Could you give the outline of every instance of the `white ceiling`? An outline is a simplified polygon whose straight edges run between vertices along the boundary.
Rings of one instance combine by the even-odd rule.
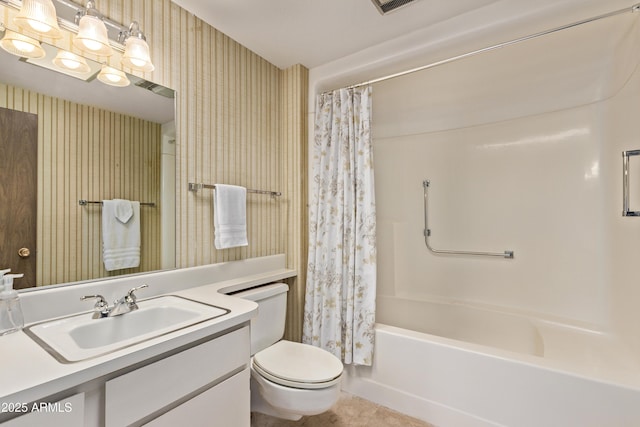
[[[463,23],[460,27],[466,33],[486,31],[489,27],[497,29],[509,22],[545,20],[543,28],[547,25],[565,24],[576,18],[581,18],[594,11],[611,10],[621,4],[634,4],[630,0],[421,0],[382,16],[370,0],[171,0],[277,66],[283,68],[299,63],[310,69],[404,36],[431,28],[440,30],[455,27],[454,22]]]
[[[285,68],[299,63],[312,68],[353,53],[436,23],[493,3],[498,0],[419,0],[382,16],[370,0],[171,0],[280,68]]]

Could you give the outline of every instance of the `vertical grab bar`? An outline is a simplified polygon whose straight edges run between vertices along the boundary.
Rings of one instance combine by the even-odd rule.
[[[623,209],[622,216],[640,216],[640,211],[631,211],[629,207],[629,166],[629,157],[634,156],[640,155],[640,150],[631,150],[622,152],[623,160]]]
[[[501,253],[470,251],[441,250],[433,248],[429,243],[428,239],[431,235],[431,231],[428,227],[428,187],[431,185],[429,180],[423,180],[424,198],[424,236],[425,244],[429,251],[436,254],[453,255],[466,255],[477,256],[500,257],[507,259],[514,259],[514,251],[507,250]]]

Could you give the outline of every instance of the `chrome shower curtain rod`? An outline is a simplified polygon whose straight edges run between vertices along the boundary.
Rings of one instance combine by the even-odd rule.
[[[479,49],[421,66],[388,75],[352,85],[345,88],[351,89],[384,81],[432,68],[482,53],[498,49],[532,39],[561,31],[603,19],[618,15],[640,11],[640,3],[632,6],[578,21],[558,27],[518,38]]]

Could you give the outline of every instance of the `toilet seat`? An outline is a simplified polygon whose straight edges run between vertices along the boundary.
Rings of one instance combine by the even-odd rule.
[[[252,367],[263,377],[279,385],[303,389],[316,389],[329,387],[339,382],[343,370],[343,366],[339,359],[327,351],[310,345],[283,340],[255,354],[252,360]]]

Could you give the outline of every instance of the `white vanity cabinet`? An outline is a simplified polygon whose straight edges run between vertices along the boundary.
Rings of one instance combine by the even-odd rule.
[[[176,349],[164,356],[159,355],[148,361],[139,361],[133,366],[123,368],[68,389],[69,397],[50,400],[45,398],[37,402],[7,408],[5,412],[11,411],[15,414],[33,411],[0,423],[1,427],[30,427],[37,426],[60,427],[75,427],[172,426],[208,426],[250,427],[250,393],[249,388],[250,334],[249,323],[245,322],[233,328],[224,330],[208,338],[202,338],[181,350]],[[64,390],[57,395],[64,395]]]
[[[172,426],[178,425],[201,426],[221,425],[239,427],[250,426],[250,402],[248,362],[250,358],[250,343],[249,326],[241,328],[110,380],[105,383],[105,427],[119,427],[127,425]]]

